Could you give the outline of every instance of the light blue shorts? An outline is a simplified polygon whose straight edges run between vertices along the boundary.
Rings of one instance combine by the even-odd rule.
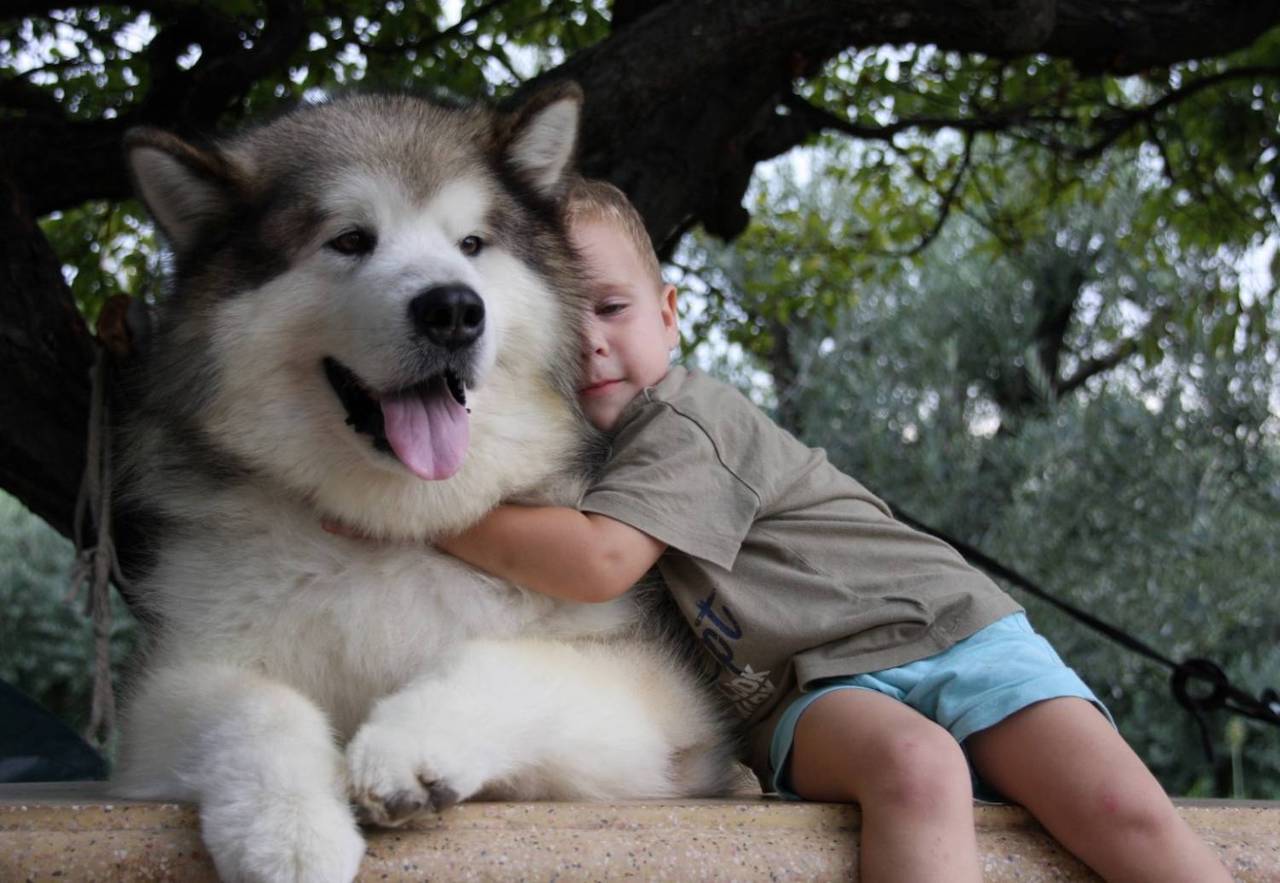
[[[1075,696],[1090,701],[1115,725],[1108,710],[1073,670],[1066,666],[1048,642],[1033,630],[1024,613],[1020,612],[1002,618],[938,654],[905,665],[880,671],[814,682],[802,696],[792,702],[780,718],[771,738],[770,759],[774,774],[773,789],[784,798],[800,799],[790,788],[787,765],[798,719],[812,702],[835,689],[863,689],[882,693],[902,702],[945,728],[961,745],[970,735],[992,726],[1021,709],[1046,699]],[[974,795],[985,800],[1000,800],[1000,795],[974,775]]]

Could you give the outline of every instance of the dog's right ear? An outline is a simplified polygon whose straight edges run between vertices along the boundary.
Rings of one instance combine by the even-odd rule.
[[[239,177],[224,156],[212,150],[202,150],[165,131],[146,127],[131,129],[125,136],[126,157],[138,194],[168,240],[175,253],[181,256],[192,249],[202,233],[209,225],[229,221],[237,201]]]

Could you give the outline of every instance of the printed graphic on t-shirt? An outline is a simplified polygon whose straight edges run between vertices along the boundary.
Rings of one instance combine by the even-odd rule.
[[[750,663],[740,664],[735,657],[737,641],[743,637],[743,630],[727,605],[722,603],[716,607],[716,590],[712,589],[711,594],[696,603],[697,615],[693,622],[695,630],[701,628],[700,636],[703,646],[720,664],[724,670],[719,680],[719,688],[726,694],[741,717],[748,718],[777,691],[769,677],[770,671],[755,672]]]

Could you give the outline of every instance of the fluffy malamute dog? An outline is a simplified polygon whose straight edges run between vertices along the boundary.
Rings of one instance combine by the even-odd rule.
[[[629,596],[607,605],[576,606],[521,591],[436,552],[423,540],[465,527],[502,498],[574,502],[583,470],[584,426],[573,401],[578,362],[579,273],[561,224],[559,204],[575,143],[581,97],[575,87],[563,86],[537,96],[513,113],[443,107],[409,97],[358,97],[304,109],[203,148],[153,129],[131,132],[126,148],[138,191],[172,247],[174,283],[149,344],[140,407],[120,441],[128,463],[124,504],[150,540],[137,595],[156,625],[154,646],[128,700],[116,786],[121,795],[198,801],[203,835],[223,878],[238,880],[349,880],[364,852],[352,802],[367,820],[385,825],[477,795],[523,799],[669,797],[717,794],[730,778],[730,752],[717,706],[670,647],[654,640],[640,601]],[[325,517],[386,541],[376,544],[324,532]]]

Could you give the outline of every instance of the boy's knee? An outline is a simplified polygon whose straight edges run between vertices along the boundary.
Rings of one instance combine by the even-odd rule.
[[[1112,836],[1119,834],[1135,841],[1147,841],[1155,844],[1170,836],[1174,836],[1180,824],[1177,812],[1168,801],[1144,800],[1143,796],[1121,786],[1103,785],[1092,798],[1079,808],[1085,823],[1099,826]]]
[[[931,724],[904,733],[887,733],[872,757],[867,758],[866,801],[893,805],[909,811],[926,812],[957,802],[971,802],[972,790],[968,764],[960,745],[941,727]]]

